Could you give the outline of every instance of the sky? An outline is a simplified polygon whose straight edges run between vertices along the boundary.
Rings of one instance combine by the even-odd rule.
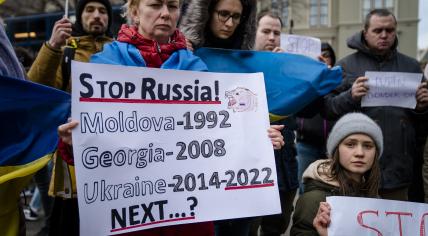
[[[419,15],[420,21],[418,27],[418,48],[428,48],[428,0],[419,0]]]

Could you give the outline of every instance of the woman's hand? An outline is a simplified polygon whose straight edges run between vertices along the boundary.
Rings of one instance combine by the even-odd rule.
[[[281,133],[281,131],[284,127],[284,125],[271,125],[269,129],[268,130],[268,135],[271,140],[274,149],[281,149],[283,145],[284,147],[285,141],[284,143],[284,138]]]
[[[328,233],[327,229],[331,221],[330,215],[331,209],[330,205],[326,202],[320,202],[320,205],[317,214],[314,219],[313,221],[313,225],[314,227],[317,231],[320,236],[326,236],[329,234]]]
[[[58,134],[62,141],[67,144],[70,145],[72,145],[72,129],[76,127],[78,124],[78,122],[74,120],[71,120],[69,119],[68,123],[60,125],[58,128]]]
[[[193,52],[194,50],[193,46],[191,41],[186,38],[186,45],[187,49]]]

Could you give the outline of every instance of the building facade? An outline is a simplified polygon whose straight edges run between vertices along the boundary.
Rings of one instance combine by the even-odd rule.
[[[271,9],[278,12],[284,22],[286,22],[283,32],[310,36],[319,38],[324,42],[329,42],[335,50],[339,59],[353,52],[346,44],[346,40],[356,32],[362,30],[365,16],[370,10],[377,8],[386,8],[393,12],[397,19],[398,23],[397,33],[399,41],[399,51],[414,58],[417,58],[417,49],[418,27],[419,18],[418,13],[418,0],[258,0],[258,10]]]

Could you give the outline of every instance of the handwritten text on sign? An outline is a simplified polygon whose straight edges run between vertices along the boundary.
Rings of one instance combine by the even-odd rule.
[[[369,78],[368,82],[369,90],[367,95],[362,98],[361,105],[362,107],[381,106],[392,106],[415,109],[416,105],[416,100],[415,95],[422,78],[422,74],[416,73],[385,72],[368,72],[364,75]]]
[[[328,236],[348,235],[351,236],[355,235],[400,236],[410,235],[419,236],[423,236],[427,235],[425,230],[428,224],[428,204],[376,199],[347,197],[327,197],[327,201],[331,206],[331,223],[328,229]]]
[[[296,35],[291,35],[287,34],[284,36],[284,40],[282,40],[281,45],[285,52],[296,54],[304,55],[318,60],[318,56],[322,55],[321,54],[321,43],[320,39],[311,37]]]
[[[82,235],[101,235],[116,234],[162,226],[279,213],[280,209],[272,146],[266,132],[269,125],[265,91],[262,74],[227,74],[181,71],[93,64],[73,62],[72,118],[79,121],[79,125],[73,132],[73,142],[77,181],[81,231]]]

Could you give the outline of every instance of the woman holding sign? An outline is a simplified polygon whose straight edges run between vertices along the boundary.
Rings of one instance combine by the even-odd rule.
[[[176,29],[181,1],[177,0],[128,0],[125,5],[126,9],[125,13],[131,25],[122,25],[117,40],[110,44],[104,45],[103,51],[95,55],[91,58],[91,62],[97,63],[147,67],[188,70],[203,71],[207,70],[206,66],[201,59],[193,55],[186,47],[186,42],[183,34]],[[209,236],[213,235],[213,226],[211,222],[198,223],[157,228],[128,234],[131,235],[147,235],[151,236],[160,235],[194,235]],[[72,122],[59,127],[59,133],[62,139],[66,143],[71,144],[70,128],[75,127],[78,123],[72,120]]]
[[[119,32],[117,41],[104,45],[103,51],[94,55],[90,61],[96,63],[171,69],[202,71],[206,71],[207,68],[200,58],[193,55],[191,51],[187,50],[185,37],[181,32],[176,29],[177,22],[179,18],[182,1],[176,0],[128,0],[126,4],[126,15],[131,25],[123,25]],[[212,222],[206,222],[157,228],[137,232],[131,235],[176,235],[197,236],[214,235]],[[73,121],[59,127],[58,131],[62,141],[68,145],[72,145],[71,138],[71,129],[77,126],[77,122]],[[270,129],[269,134],[274,147],[283,145],[282,135],[279,131]],[[71,152],[68,156],[72,158]]]
[[[335,125],[332,130],[327,141],[327,151],[329,159],[316,161],[307,168],[303,175],[303,179],[305,192],[298,200],[296,204],[296,209],[293,218],[293,225],[291,229],[291,235],[327,235],[327,228],[330,222],[330,206],[325,201],[327,196],[334,196],[377,197],[380,178],[380,172],[378,158],[382,153],[383,149],[383,137],[381,129],[372,119],[361,113],[349,113],[341,118]]]

